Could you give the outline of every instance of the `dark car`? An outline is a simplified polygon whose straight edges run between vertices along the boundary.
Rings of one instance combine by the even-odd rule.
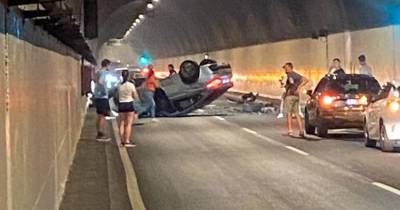
[[[156,90],[154,99],[156,103],[156,115],[160,117],[172,117],[185,115],[195,110],[203,107],[209,104],[225,93],[229,88],[233,87],[231,66],[228,64],[218,64],[215,60],[206,59],[201,62],[200,65],[193,61],[187,60],[181,64],[179,73],[159,80],[159,86]],[[139,72],[133,69],[131,74],[135,84],[138,88],[139,95],[142,95],[143,90],[142,85],[145,80],[144,76]],[[144,99],[135,104],[139,115],[144,116],[149,110],[152,103]]]
[[[321,80],[314,91],[315,92],[309,91],[307,93],[310,97],[306,103],[305,114],[305,128],[307,134],[316,134],[321,137],[326,137],[329,129],[334,129],[353,128],[362,129],[364,122],[364,111],[370,102],[372,97],[376,96],[379,92],[381,88],[377,80],[373,77],[367,75],[351,74],[343,74],[341,75],[327,75]]]

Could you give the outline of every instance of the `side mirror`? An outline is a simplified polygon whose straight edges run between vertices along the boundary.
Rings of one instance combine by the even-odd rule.
[[[312,97],[312,90],[307,90],[306,94],[311,97]]]

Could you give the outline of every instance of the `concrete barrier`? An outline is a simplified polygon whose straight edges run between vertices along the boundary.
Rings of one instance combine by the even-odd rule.
[[[2,50],[0,56],[0,165],[0,210],[31,210],[57,209],[64,191],[64,186],[74,154],[77,141],[80,133],[86,99],[81,96],[80,84],[80,59],[68,48],[39,28],[34,26],[28,21],[23,22],[17,13],[11,12],[6,14],[0,3],[2,27],[7,14],[8,23],[0,32],[0,46]],[[10,99],[8,104],[7,95]],[[4,29],[8,30],[8,35]]]

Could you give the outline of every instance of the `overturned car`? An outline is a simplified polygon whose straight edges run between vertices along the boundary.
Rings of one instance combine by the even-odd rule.
[[[203,107],[211,103],[226,92],[229,88],[233,87],[231,66],[228,64],[218,64],[215,60],[206,59],[199,64],[194,61],[188,60],[183,62],[180,66],[179,73],[167,77],[159,80],[159,86],[156,90],[154,98],[156,105],[156,115],[159,117],[173,117],[185,115],[195,110]],[[133,79],[138,91],[139,95],[142,95],[145,78],[142,74],[134,71]],[[146,115],[150,107],[150,103],[144,99],[136,103],[136,109],[141,117],[142,116]],[[117,112],[115,104],[116,100],[111,100],[111,109]]]

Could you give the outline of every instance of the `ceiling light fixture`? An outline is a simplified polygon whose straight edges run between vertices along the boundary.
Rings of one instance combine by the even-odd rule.
[[[142,14],[141,14],[137,17],[140,17],[138,18],[142,20],[145,19],[145,16]]]
[[[154,4],[152,3],[148,3],[147,6],[148,9],[150,10],[154,9]]]

